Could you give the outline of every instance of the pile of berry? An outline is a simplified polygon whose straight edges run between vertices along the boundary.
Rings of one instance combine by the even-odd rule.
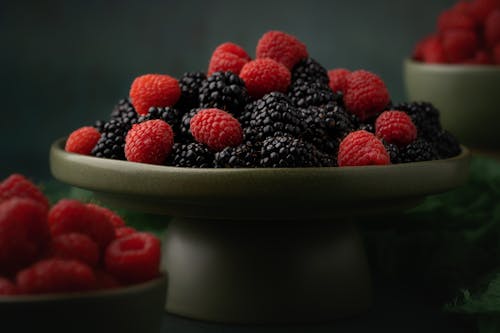
[[[221,168],[256,167],[313,167],[352,166],[412,162],[447,158],[459,154],[460,148],[455,138],[441,127],[438,112],[431,104],[423,102],[392,104],[385,84],[376,74],[363,70],[351,71],[339,68],[328,71],[310,56],[305,45],[295,37],[280,31],[269,31],[259,39],[256,49],[256,58],[252,60],[243,48],[233,43],[224,43],[215,49],[209,63],[207,75],[202,72],[187,72],[178,80],[168,75],[150,74],[137,77],[132,83],[128,99],[122,99],[112,112],[109,121],[99,121],[93,126],[83,127],[71,133],[66,143],[65,151],[105,158],[179,167]]]
[[[500,0],[475,0],[469,1],[461,0],[452,7],[442,12],[437,19],[437,31],[424,38],[418,42],[413,52],[413,59],[428,63],[489,64],[500,64]]]
[[[35,185],[21,175],[13,174],[0,184],[0,295],[38,294],[72,292],[114,288],[125,285],[147,281],[159,276],[160,250],[160,242],[158,238],[148,233],[139,232],[125,224],[121,217],[109,209],[93,204],[86,204],[75,200],[63,199],[51,207],[46,197]]]

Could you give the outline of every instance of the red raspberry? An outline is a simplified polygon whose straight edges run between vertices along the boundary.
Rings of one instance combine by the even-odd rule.
[[[451,11],[453,11],[472,16],[471,9],[471,3],[467,1],[463,0],[458,2],[451,8]]]
[[[125,155],[128,161],[153,164],[163,164],[163,163],[169,154],[171,152],[174,140],[174,134],[172,129],[169,124],[160,119],[156,119],[133,125],[132,129],[127,133],[125,147]]]
[[[87,265],[76,260],[48,259],[39,262],[19,272],[16,278],[16,283],[21,293],[26,294],[60,293],[67,292],[86,291],[94,288],[96,284],[96,278],[91,268]]]
[[[0,273],[10,274],[25,266],[34,262],[45,249],[50,239],[50,234],[47,222],[47,209],[39,203],[31,199],[25,198],[12,198],[0,204]]]
[[[413,56],[413,59],[427,63],[446,63],[446,57],[439,36],[435,35],[431,35],[423,39],[416,45]]]
[[[51,245],[50,256],[52,257],[64,259],[71,259],[78,260],[87,264],[92,267],[96,267],[99,260],[99,247],[91,238],[84,234],[78,233],[67,233],[69,234],[64,234],[54,237]]]
[[[131,227],[127,227],[126,226],[122,227],[119,227],[115,229],[115,235],[116,239],[124,237],[137,232],[137,230]]]
[[[364,120],[379,113],[386,107],[389,102],[389,94],[383,81],[376,75],[370,72],[363,70],[357,70],[348,75],[346,79],[346,88],[344,92],[344,102],[347,110],[355,114],[362,120]]]
[[[105,258],[105,263],[107,271],[111,273],[121,281],[128,283],[134,283],[146,281],[154,278],[159,275],[159,268],[161,252],[161,245],[159,239],[150,233],[140,233],[132,234],[123,238],[117,239],[110,244],[106,251]]]
[[[452,63],[459,63],[473,57],[478,47],[478,41],[476,33],[472,31],[468,30],[457,29],[455,30],[451,30],[445,31],[442,35],[442,43],[444,51],[448,61]]]
[[[470,64],[483,65],[492,64],[493,62],[492,58],[487,51],[479,49],[480,50],[477,50],[473,58],[468,59],[463,63]]]
[[[346,69],[340,68],[336,69],[333,69],[328,71],[329,81],[329,85],[333,92],[341,91],[345,91],[346,82],[346,78],[349,73],[350,75],[350,71]]]
[[[307,58],[308,54],[306,46],[295,37],[280,31],[269,31],[262,36],[258,42],[256,50],[256,54],[257,58],[270,58],[282,64],[290,70],[302,59]]]
[[[243,141],[243,133],[239,121],[230,114],[220,109],[213,108],[201,110],[191,119],[190,126],[190,130],[195,140],[206,145],[211,149],[215,151],[219,151],[229,146],[238,146]]]
[[[209,65],[208,72],[208,76],[212,75],[214,72],[223,71],[230,71],[237,75],[240,73],[241,69],[250,59],[250,58],[244,49],[237,45],[233,43],[228,42],[220,45],[215,49],[212,55]]]
[[[105,248],[115,237],[114,227],[106,215],[101,212],[88,208],[85,204],[76,200],[68,199],[62,199],[50,209],[48,219],[51,232],[54,237],[64,234],[73,233],[82,233],[88,236],[97,243],[101,250]]]
[[[125,222],[124,221],[118,214],[111,210],[105,207],[100,206],[95,204],[89,203],[88,205],[87,203],[87,208],[95,210],[106,216],[114,227],[117,228],[125,226]]]
[[[484,37],[488,45],[492,47],[500,42],[500,9],[497,9],[489,14],[487,18],[484,23]]]
[[[471,14],[475,17],[478,22],[484,22],[484,21],[488,15],[496,9],[500,9],[500,0],[475,0],[470,3],[470,10]]]
[[[493,63],[500,65],[500,43],[499,43],[493,48],[492,55],[493,59]]]
[[[68,152],[86,155],[90,155],[93,149],[102,135],[99,132],[96,128],[89,126],[85,126],[87,127],[82,127],[72,132],[69,136],[66,142],[65,149]]]
[[[251,61],[244,65],[240,73],[240,77],[244,82],[249,94],[255,98],[259,98],[270,92],[277,91],[282,92],[286,92],[291,82],[291,73],[285,66],[269,58],[265,58],[261,59],[258,59]]]
[[[29,198],[34,200],[38,202],[42,205],[48,210],[49,208],[49,201],[38,187],[31,182],[22,175],[20,174],[12,174],[1,183],[0,184],[0,203],[14,197],[25,198]]]
[[[375,123],[375,128],[376,136],[389,143],[395,144],[401,147],[413,142],[417,136],[417,130],[411,118],[406,113],[401,111],[392,110],[390,111],[385,111],[378,116]]]
[[[111,289],[120,287],[120,283],[119,282],[114,276],[107,272],[102,270],[96,269],[98,270],[94,270],[94,272],[96,279],[96,289],[100,290],[107,289]]]
[[[350,133],[341,141],[338,153],[338,163],[339,167],[346,166],[383,165],[390,164],[390,158],[382,142],[371,133],[363,130],[359,130]]]
[[[439,15],[437,23],[439,32],[443,33],[449,30],[456,29],[460,29],[471,30],[475,29],[476,22],[472,17],[462,12],[454,10],[446,10]]]
[[[136,78],[132,83],[129,95],[135,109],[139,114],[144,115],[148,113],[150,107],[162,107],[173,106],[178,100],[180,98],[181,92],[178,81],[174,78],[168,75],[152,74],[147,74]]]
[[[6,278],[0,277],[0,296],[9,296],[18,294],[18,289],[16,285],[8,279]]]

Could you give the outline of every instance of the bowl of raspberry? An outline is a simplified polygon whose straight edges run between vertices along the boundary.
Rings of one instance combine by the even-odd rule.
[[[404,61],[404,78],[408,97],[412,100],[431,101],[441,112],[442,124],[457,136],[460,141],[477,150],[491,150],[498,151],[500,147],[500,138],[497,125],[500,121],[499,105],[500,99],[498,92],[500,85],[500,0],[472,0],[458,2],[452,7],[442,12],[438,17],[436,31],[422,39],[416,44],[411,58]]]
[[[104,330],[126,332],[158,332],[161,328],[167,283],[165,274],[160,271],[160,241],[156,236],[127,227],[121,217],[107,208],[91,203],[85,203],[70,199],[63,199],[51,205],[40,189],[23,175],[13,174],[0,183],[0,310],[3,328],[9,331],[91,332]]]
[[[164,244],[163,263],[169,278],[166,311],[187,317],[218,322],[249,323],[285,323],[326,321],[364,311],[371,305],[371,287],[369,270],[355,218],[406,209],[415,205],[427,195],[447,191],[463,184],[467,180],[470,154],[439,122],[439,111],[430,103],[392,103],[384,82],[379,76],[366,70],[326,69],[309,55],[306,46],[294,36],[280,31],[268,31],[258,40],[254,59],[239,45],[229,42],[219,45],[212,54],[207,72],[187,72],[177,80],[165,74],[146,74],[133,79],[128,97],[117,104],[108,120],[78,129],[53,143],[50,153],[51,170],[54,177],[66,183],[93,191],[96,198],[111,205],[170,216]],[[91,135],[83,137],[80,131],[90,131]]]

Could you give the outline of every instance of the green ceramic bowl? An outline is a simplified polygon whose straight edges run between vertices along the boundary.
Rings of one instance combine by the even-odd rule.
[[[134,333],[139,332],[160,333],[164,311],[165,298],[167,287],[167,278],[163,277],[140,284],[116,289],[83,293],[79,293],[44,295],[0,297],[0,323],[2,332],[80,332],[84,333],[95,332],[120,332]]]
[[[370,276],[362,241],[354,220],[361,215],[373,215],[412,207],[427,195],[450,190],[464,183],[468,176],[470,155],[465,146],[459,156],[444,160],[384,166],[330,168],[246,169],[194,169],[162,166],[103,159],[64,152],[64,138],[52,144],[50,155],[51,171],[56,178],[72,185],[93,191],[96,197],[106,203],[125,208],[171,215],[164,243],[164,263],[169,279],[166,309],[173,313],[193,318],[221,322],[252,323],[286,323],[327,321],[365,311],[371,305],[371,289]]]
[[[500,150],[500,66],[490,65],[462,65],[440,64],[427,64],[407,59],[404,63],[404,79],[408,99],[412,101],[430,101],[441,111],[441,122],[444,127],[458,137],[459,141],[473,148],[491,150]]]

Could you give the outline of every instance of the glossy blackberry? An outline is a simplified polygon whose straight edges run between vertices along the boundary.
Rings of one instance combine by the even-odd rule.
[[[330,154],[336,154],[338,149],[339,141],[336,135],[336,125],[334,117],[334,111],[326,108],[312,106],[305,109],[301,109],[304,129],[303,136],[304,139],[312,143],[321,151]]]
[[[272,92],[253,102],[247,105],[242,116],[240,117],[245,134],[245,138],[254,141],[261,141],[267,137],[276,135],[287,134],[294,136],[299,136],[303,133],[302,116],[300,110],[292,106],[286,95],[278,92]]]
[[[136,111],[129,99],[121,99],[118,103],[113,109],[110,116],[110,120],[116,120],[120,121],[124,123],[133,123],[137,122],[139,116]]]
[[[291,72],[292,76],[292,82],[296,82],[297,80],[301,79],[306,82],[317,82],[321,84],[328,85],[329,83],[329,79],[327,70],[315,60],[311,58],[307,58],[298,62],[294,67]]]
[[[102,133],[104,129],[104,126],[106,122],[102,120],[97,120],[96,122],[95,120],[93,127],[97,129],[100,133]]]
[[[333,119],[335,122],[335,127],[336,137],[342,139],[351,132],[356,130],[359,125],[359,119],[353,114],[345,110],[343,106],[335,102],[332,102],[327,104],[324,108]]]
[[[311,167],[320,165],[319,154],[316,148],[312,144],[293,137],[289,135],[280,136],[268,137],[263,141],[261,149],[261,158],[259,164],[262,167],[284,168],[289,167]]]
[[[92,155],[97,157],[113,159],[126,160],[124,150],[125,142],[125,138],[132,125],[131,123],[126,123],[116,119],[112,119],[105,123],[103,127],[103,131],[101,133],[101,137],[92,151]]]
[[[206,146],[200,143],[194,142],[188,143],[175,143],[173,146],[172,151],[167,159],[166,164],[171,166],[193,168],[208,168],[213,167],[214,155]]]
[[[433,145],[428,141],[419,137],[418,139],[404,147],[400,149],[400,162],[403,163],[415,162],[435,160],[438,159],[438,155]]]
[[[438,155],[440,159],[449,158],[460,154],[461,150],[460,145],[457,139],[449,132],[443,129],[434,140],[433,143]]]
[[[200,108],[195,108],[186,113],[181,117],[181,121],[179,125],[179,129],[177,135],[176,141],[179,142],[189,142],[193,140],[192,133],[191,135],[190,128],[190,123],[191,119],[197,112],[201,110]]]
[[[363,130],[367,131],[371,133],[375,133],[375,127],[373,123],[367,122],[369,123],[363,123],[359,124],[358,130]]]
[[[199,107],[200,101],[199,102],[200,89],[203,83],[207,78],[204,72],[185,72],[179,79],[179,84],[181,91],[181,95],[179,100],[176,104],[175,107],[184,113],[194,108]]]
[[[400,150],[398,146],[394,144],[386,143],[384,141],[384,145],[389,155],[391,163],[394,164],[396,164],[401,163]]]
[[[321,106],[325,105],[330,102],[334,102],[338,100],[338,95],[331,90],[328,85],[316,82],[307,82],[302,79],[298,79],[298,80],[292,83],[288,91],[288,95],[293,104],[297,107]]]
[[[238,115],[242,111],[249,99],[247,90],[243,81],[240,77],[231,72],[215,72],[202,83],[199,96],[200,102],[200,107],[205,108],[218,108],[226,111],[234,115]]]
[[[164,121],[170,125],[175,133],[178,133],[179,131],[182,118],[181,112],[178,109],[170,107],[151,107],[148,112],[148,114],[139,117],[138,122],[143,122],[149,120],[160,119]]]
[[[407,113],[411,118],[413,122],[417,128],[418,136],[426,139],[431,140],[437,136],[441,131],[441,126],[439,116],[439,112],[431,103],[427,102],[413,102],[409,103],[403,103],[397,104],[392,107],[395,110],[403,111]]]
[[[260,157],[260,147],[257,146],[251,143],[245,143],[235,147],[227,147],[220,151],[215,154],[215,168],[250,168],[255,167],[258,165]]]

